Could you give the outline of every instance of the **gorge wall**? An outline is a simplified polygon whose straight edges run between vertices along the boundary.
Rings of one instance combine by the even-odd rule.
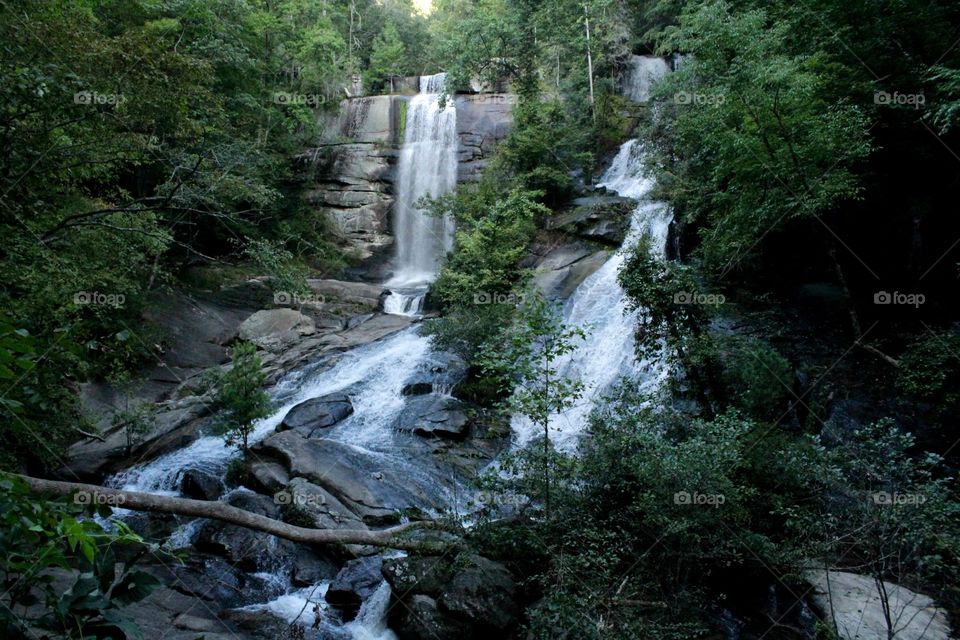
[[[321,123],[324,133],[317,146],[300,157],[309,172],[307,201],[326,216],[336,237],[354,249],[359,258],[366,259],[380,254],[393,243],[391,221],[397,160],[404,137],[404,129],[410,96],[394,94],[353,98],[342,101],[336,114],[324,117]],[[456,107],[458,144],[458,183],[476,180],[489,159],[495,145],[507,135],[511,121],[511,107],[516,97],[504,92],[452,95]]]

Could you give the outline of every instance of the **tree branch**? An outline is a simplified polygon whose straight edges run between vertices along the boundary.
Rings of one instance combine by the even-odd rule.
[[[458,543],[437,541],[413,540],[404,535],[422,529],[449,530],[447,525],[434,521],[412,522],[381,530],[333,529],[314,529],[296,526],[231,506],[223,502],[197,500],[156,495],[147,493],[122,490],[89,484],[49,480],[16,474],[10,474],[25,482],[33,491],[63,496],[86,494],[99,500],[107,498],[113,506],[130,510],[172,514],[212,519],[262,532],[298,543],[325,545],[330,544],[353,545],[365,545],[410,551],[429,552],[441,552]]]

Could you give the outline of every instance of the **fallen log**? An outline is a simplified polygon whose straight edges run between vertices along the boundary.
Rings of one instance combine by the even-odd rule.
[[[10,474],[26,483],[34,492],[73,497],[80,503],[98,503],[131,510],[171,514],[212,519],[258,531],[295,542],[320,545],[336,544],[343,545],[365,545],[409,551],[436,552],[445,550],[455,543],[432,540],[418,540],[407,537],[410,533],[420,530],[451,530],[449,525],[434,521],[411,522],[380,530],[336,529],[315,529],[297,526],[244,510],[222,502],[197,500],[116,489],[97,485],[50,480],[15,474]]]

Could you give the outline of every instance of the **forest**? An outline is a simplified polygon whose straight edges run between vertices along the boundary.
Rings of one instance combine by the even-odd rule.
[[[0,636],[13,639],[318,640],[624,639],[653,640],[948,640],[960,633],[960,216],[960,2],[914,0],[0,0]]]

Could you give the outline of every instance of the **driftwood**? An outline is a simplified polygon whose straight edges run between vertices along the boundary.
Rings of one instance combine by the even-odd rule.
[[[78,496],[81,503],[100,503],[131,510],[172,514],[212,519],[258,531],[295,542],[320,545],[365,545],[410,551],[435,552],[448,548],[456,542],[448,541],[411,539],[408,534],[424,529],[449,530],[450,526],[434,521],[412,522],[380,530],[338,529],[316,529],[297,526],[254,513],[217,501],[206,501],[156,495],[147,493],[123,490],[88,484],[50,480],[14,474],[36,492],[65,496]]]

